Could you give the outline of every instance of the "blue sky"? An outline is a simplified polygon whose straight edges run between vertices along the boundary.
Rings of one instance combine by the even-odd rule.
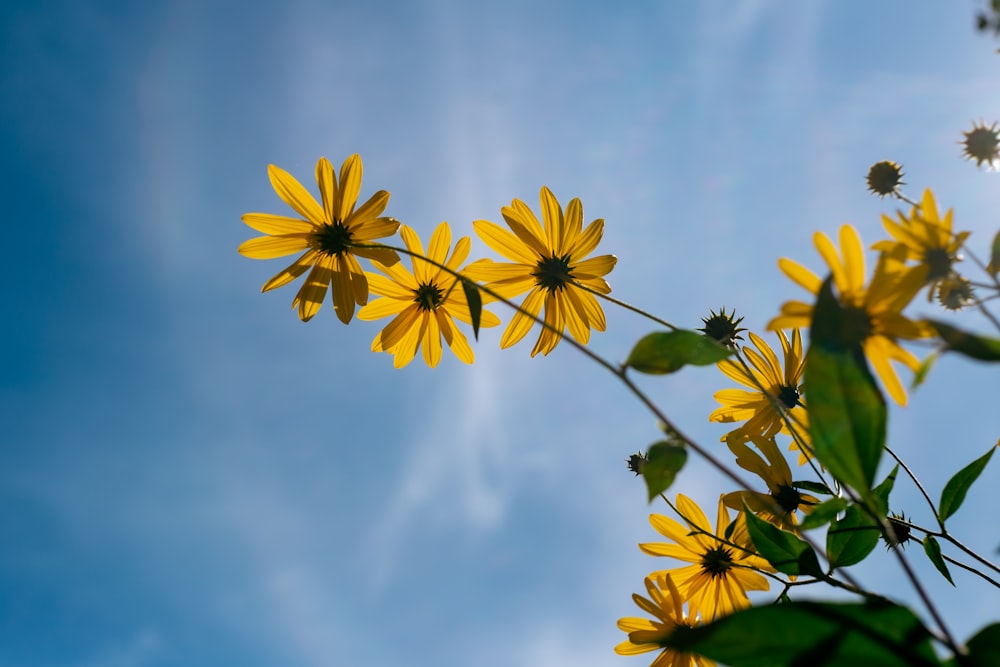
[[[0,667],[316,666],[343,665],[643,665],[614,655],[617,617],[634,614],[630,596],[656,564],[634,545],[654,539],[642,486],[624,470],[623,458],[657,439],[655,424],[611,379],[564,345],[547,358],[529,359],[530,342],[501,353],[496,332],[484,332],[472,368],[447,356],[439,368],[392,369],[391,357],[367,352],[378,323],[339,324],[328,305],[306,326],[289,310],[294,287],[258,294],[280,263],[248,261],[234,249],[253,233],[239,221],[246,211],[286,212],[267,181],[266,166],[277,163],[311,188],[315,160],[361,154],[365,167],[362,198],[381,188],[393,192],[388,211],[426,236],[443,219],[462,235],[516,197],[536,207],[539,188],[547,184],[562,201],[581,196],[586,218],[608,221],[601,250],[620,257],[610,280],[616,295],[691,328],[712,308],[735,307],[760,332],[783,300],[802,295],[775,267],[780,255],[821,270],[810,236],[852,221],[867,243],[881,237],[880,214],[895,208],[864,191],[867,166],[886,157],[903,163],[912,196],[929,186],[983,250],[996,229],[997,177],[959,159],[961,131],[998,113],[995,44],[973,33],[973,3],[738,3],[456,2],[34,2],[4,4],[0,66],[0,158],[6,203],[0,401]],[[948,357],[889,423],[893,442],[935,494],[954,470],[995,443],[1000,431],[988,369]],[[716,369],[701,369],[643,383],[686,432],[711,445],[724,430],[707,422],[714,391],[731,385]],[[998,608],[998,595],[959,573],[955,591],[923,570],[958,635],[967,636]],[[613,310],[593,349],[619,361],[650,325]],[[995,552],[998,536],[975,503],[994,502],[986,482],[972,492],[957,529],[981,552]],[[704,465],[693,463],[675,487],[709,508],[726,486]],[[890,558],[878,557],[857,575],[912,601]],[[901,488],[893,507],[927,519],[911,488]],[[914,314],[938,313],[921,300]]]

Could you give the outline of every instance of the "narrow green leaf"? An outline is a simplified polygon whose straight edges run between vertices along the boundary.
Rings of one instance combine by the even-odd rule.
[[[894,485],[898,472],[899,466],[896,465],[885,479],[874,488],[872,494],[876,502],[873,509],[877,510],[879,516],[885,518],[888,513],[889,497]]]
[[[667,442],[659,442],[650,446],[641,469],[641,473],[647,486],[649,502],[671,486],[678,473],[683,467],[687,458],[687,451],[685,447]]]
[[[995,623],[985,627],[966,642],[969,662],[962,663],[971,667],[995,667],[1000,664],[1000,623]]]
[[[796,481],[792,482],[792,486],[797,489],[801,489],[815,493],[826,495],[833,495],[833,493],[825,484],[818,482],[806,480]]]
[[[665,644],[679,651],[695,653],[734,667],[771,667],[778,665],[822,667],[941,667],[942,663],[935,655],[931,642],[931,634],[910,610],[887,601],[872,601],[861,604],[840,604],[805,601],[751,607],[695,628],[680,626],[664,640]]]
[[[864,559],[875,547],[881,534],[881,530],[863,510],[856,505],[848,507],[843,518],[832,523],[827,535],[827,555],[831,567],[846,567],[857,563]]]
[[[463,290],[468,303],[473,329],[474,337],[478,342],[478,333],[480,328],[482,309],[482,302],[481,295],[477,286],[473,281],[463,278],[461,281]]]
[[[933,352],[926,357],[920,364],[918,368],[915,372],[911,384],[911,390],[915,389],[923,384],[932,367],[936,362],[940,356],[940,352]]]
[[[995,451],[995,447],[991,447],[988,452],[971,463],[958,472],[948,481],[943,490],[939,506],[939,512],[942,522],[953,515],[961,506],[969,489],[980,475]]]
[[[666,374],[675,372],[687,365],[701,366],[715,364],[731,355],[732,351],[700,333],[688,330],[675,330],[670,332],[656,332],[643,337],[634,347],[630,353],[625,365],[642,373],[651,374]]]
[[[810,545],[793,534],[783,530],[761,518],[757,517],[748,507],[744,509],[749,534],[758,553],[780,572],[791,575],[808,575],[821,577],[823,573],[815,552]]]
[[[998,231],[993,240],[991,248],[991,257],[987,267],[988,272],[995,277],[1000,273],[1000,231]]]
[[[852,327],[850,316],[833,295],[829,276],[821,287],[814,310],[810,336],[811,340],[805,367],[805,387],[809,405],[809,427],[816,458],[839,479],[853,487],[864,496],[868,497],[885,441],[886,425],[886,409],[885,402],[868,368],[860,343],[849,338]]]
[[[953,350],[971,358],[983,361],[1000,361],[1000,339],[989,338],[968,333],[941,321],[933,320],[925,320],[926,323],[933,327],[941,338],[946,344],[948,350]]]
[[[844,498],[834,497],[815,506],[809,514],[806,514],[801,523],[801,528],[806,530],[818,527],[835,520],[840,513],[846,510],[849,504]]]
[[[926,535],[923,541],[923,545],[925,553],[939,572],[954,586],[955,585],[945,562],[943,558],[940,546],[937,540],[932,535]]]

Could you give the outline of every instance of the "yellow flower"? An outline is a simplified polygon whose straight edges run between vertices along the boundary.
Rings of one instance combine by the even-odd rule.
[[[782,330],[777,331],[783,352],[784,367],[779,361],[772,348],[759,336],[749,332],[749,338],[758,351],[744,345],[743,352],[748,362],[746,367],[738,361],[728,359],[717,364],[721,371],[730,378],[751,390],[725,389],[714,394],[714,398],[723,406],[710,413],[709,421],[729,423],[747,420],[746,423],[731,433],[771,437],[780,432],[792,435],[785,420],[790,420],[795,427],[796,435],[804,439],[808,437],[807,413],[801,398],[804,361],[800,331],[795,329],[790,342]],[[799,462],[804,463],[806,455],[803,451]],[[802,449],[793,441],[792,449]]]
[[[371,291],[382,297],[374,300],[359,311],[358,316],[360,320],[373,320],[391,316],[396,316],[373,340],[372,352],[384,351],[394,355],[394,367],[400,368],[408,364],[414,357],[418,348],[422,346],[424,359],[430,368],[436,366],[441,359],[442,337],[459,360],[472,364],[474,355],[465,336],[455,325],[453,317],[470,324],[472,320],[468,303],[458,278],[445,269],[413,256],[413,274],[400,263],[388,266],[376,261],[375,266],[389,277],[373,273],[367,274]],[[450,257],[451,231],[447,222],[442,222],[433,233],[426,255],[417,234],[405,224],[400,228],[403,241],[411,252],[456,271],[469,255],[470,237],[459,238]],[[480,325],[485,327],[498,326],[499,318],[484,309],[481,313]]]
[[[931,334],[927,329],[905,317],[901,312],[923,285],[923,274],[918,270],[906,269],[899,250],[881,255],[867,288],[864,284],[865,276],[864,252],[860,237],[851,225],[842,225],[839,236],[843,259],[838,255],[836,247],[825,234],[818,232],[814,235],[815,245],[832,272],[840,304],[844,309],[858,343],[862,345],[865,355],[884,384],[889,395],[900,405],[906,405],[907,394],[889,360],[895,360],[916,371],[921,363],[914,355],[900,346],[896,340],[922,338]],[[771,330],[810,326],[814,306],[798,301],[788,301],[782,305],[780,314],[766,326]],[[814,295],[818,293],[823,282],[815,274],[790,259],[781,258],[778,265],[788,277]]]
[[[613,269],[617,260],[612,254],[585,259],[597,246],[603,234],[604,221],[598,218],[582,229],[583,210],[579,199],[572,199],[564,211],[550,190],[543,186],[540,197],[544,227],[526,204],[517,198],[501,212],[513,234],[486,219],[473,222],[476,232],[488,246],[513,262],[496,262],[486,259],[471,263],[464,274],[476,281],[485,281],[487,287],[507,299],[529,292],[521,305],[522,310],[537,318],[544,305],[544,321],[554,329],[543,328],[531,354],[547,354],[555,348],[566,328],[578,342],[588,343],[591,328],[602,331],[606,328],[605,315],[595,296],[584,287],[604,295],[612,290],[603,277]],[[501,339],[501,348],[507,348],[519,342],[534,325],[534,318],[518,311],[508,325]]]
[[[297,218],[261,213],[248,213],[241,218],[250,227],[267,235],[247,240],[238,249],[240,253],[255,259],[271,259],[306,250],[293,264],[267,281],[262,288],[263,292],[288,284],[312,268],[293,302],[302,321],[309,321],[318,311],[331,284],[335,313],[343,323],[350,323],[356,306],[367,303],[369,292],[367,280],[355,256],[376,260],[386,265],[398,262],[396,252],[387,249],[363,248],[357,246],[395,233],[400,223],[389,217],[379,217],[387,205],[390,194],[380,190],[359,208],[355,209],[362,176],[362,161],[356,153],[343,162],[338,181],[328,160],[324,157],[317,162],[316,175],[322,199],[322,206],[292,175],[272,164],[268,168],[271,184],[278,195],[303,218]]]
[[[674,543],[647,543],[638,545],[642,551],[652,556],[663,556],[687,562],[692,565],[660,571],[653,575],[670,574],[686,600],[692,613],[700,614],[703,620],[711,620],[750,605],[746,592],[750,590],[769,590],[769,581],[754,569],[773,570],[767,562],[753,552],[743,515],[739,514],[730,538],[724,537],[731,521],[728,510],[720,497],[716,528],[713,532],[706,516],[696,504],[680,493],[676,501],[677,508],[688,526],[662,515],[654,514],[650,516],[651,526]]]
[[[715,667],[715,662],[701,656],[680,652],[664,647],[662,642],[672,634],[678,626],[691,627],[698,625],[697,615],[691,611],[685,616],[683,612],[683,601],[670,575],[655,578],[647,576],[644,581],[649,598],[633,593],[633,600],[643,610],[653,616],[655,620],[638,617],[627,617],[619,619],[617,627],[628,634],[628,640],[615,646],[615,652],[620,655],[636,655],[662,649],[649,667]]]
[[[970,232],[952,233],[953,210],[949,209],[943,218],[939,216],[932,190],[926,189],[919,207],[914,207],[908,217],[898,211],[899,223],[888,216],[882,215],[883,226],[894,240],[884,240],[873,244],[872,249],[884,252],[898,251],[906,260],[916,261],[923,272],[925,284],[932,285],[928,295],[928,301],[935,295],[944,279],[953,274],[952,265],[960,259],[959,251]]]
[[[768,492],[763,493],[746,490],[729,493],[722,498],[727,507],[743,511],[744,504],[759,516],[784,528],[791,529],[798,523],[794,512],[799,509],[808,513],[819,501],[815,496],[801,493],[792,486],[792,475],[788,464],[780,452],[773,437],[763,437],[752,433],[749,437],[763,457],[748,446],[742,437],[735,435],[727,439],[727,445],[736,457],[736,463],[742,468],[759,476],[766,484]]]

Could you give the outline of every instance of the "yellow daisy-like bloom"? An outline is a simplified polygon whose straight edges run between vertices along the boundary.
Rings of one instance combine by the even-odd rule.
[[[642,610],[653,616],[655,620],[639,617],[626,617],[618,620],[617,627],[628,634],[628,640],[617,645],[614,650],[618,655],[636,655],[662,649],[649,667],[716,667],[716,662],[701,656],[676,651],[663,646],[663,641],[671,635],[678,626],[693,627],[699,624],[696,613],[689,611],[685,617],[683,610],[683,600],[670,575],[655,578],[647,576],[644,581],[649,598],[634,593],[632,598]]]
[[[381,297],[362,308],[357,315],[362,320],[373,320],[391,316],[396,317],[374,338],[371,349],[375,352],[385,351],[394,355],[394,366],[399,369],[412,361],[418,348],[422,347],[424,361],[431,367],[437,366],[442,356],[442,337],[459,360],[471,365],[475,356],[465,336],[455,325],[453,317],[470,324],[472,319],[466,296],[458,278],[444,269],[418,257],[412,257],[413,272],[408,271],[401,263],[388,266],[376,261],[374,265],[386,275],[367,273],[371,291]],[[404,224],[400,234],[409,251],[455,271],[469,257],[470,237],[460,237],[450,257],[451,231],[447,222],[442,222],[433,233],[426,255],[416,233]],[[497,326],[500,321],[496,315],[484,310],[481,314],[480,326],[488,327]]]
[[[736,462],[741,468],[757,475],[765,482],[768,492],[763,493],[746,490],[729,493],[723,496],[723,502],[732,509],[743,510],[744,504],[759,516],[789,530],[793,529],[797,523],[795,512],[800,509],[808,513],[819,501],[815,496],[798,492],[792,485],[791,470],[772,437],[764,437],[754,434],[749,436],[763,457],[748,446],[742,437],[735,435],[727,439],[727,445],[736,457]]]
[[[884,252],[898,251],[906,260],[917,261],[924,274],[925,284],[931,284],[928,301],[934,296],[944,279],[953,274],[952,267],[955,262],[960,260],[959,251],[970,232],[953,233],[952,228],[953,209],[949,209],[943,218],[939,216],[932,191],[928,188],[924,193],[919,207],[914,207],[909,216],[904,216],[902,212],[898,212],[899,222],[882,214],[883,226],[894,240],[884,240],[873,244],[872,249]]]
[[[562,333],[567,327],[574,339],[583,344],[588,343],[591,328],[602,331],[606,328],[605,315],[595,296],[584,288],[606,295],[612,290],[603,277],[613,269],[617,260],[612,254],[585,259],[597,246],[603,234],[604,220],[596,219],[583,229],[583,209],[579,199],[573,198],[564,211],[550,190],[543,186],[540,197],[544,227],[525,203],[517,199],[500,211],[514,234],[487,220],[478,220],[473,223],[478,236],[491,248],[514,263],[496,262],[486,259],[471,263],[464,274],[477,281],[485,281],[488,288],[507,299],[529,292],[520,307],[527,313],[517,312],[508,325],[501,339],[501,348],[507,348],[519,342],[530,330],[544,306],[544,322],[553,328],[543,328],[531,355],[550,353],[560,341]]]
[[[309,321],[320,309],[328,288],[332,285],[332,299],[337,317],[346,324],[352,320],[356,305],[366,305],[369,294],[368,282],[355,255],[390,265],[398,261],[398,256],[392,250],[356,247],[395,233],[400,223],[391,217],[380,217],[391,197],[387,191],[378,191],[360,207],[355,209],[361,185],[362,161],[356,153],[343,162],[338,181],[329,161],[324,157],[317,162],[316,173],[322,200],[322,205],[290,174],[274,165],[267,167],[270,181],[278,196],[301,215],[302,219],[262,213],[248,213],[241,218],[250,227],[268,235],[251,239],[240,245],[239,252],[254,259],[271,259],[306,250],[293,264],[267,281],[261,289],[265,292],[287,284],[312,268],[293,302],[302,321]]]
[[[914,355],[900,346],[896,340],[922,338],[932,334],[928,329],[906,318],[901,312],[923,285],[924,274],[918,270],[905,268],[900,250],[881,254],[867,289],[864,284],[865,278],[864,250],[859,235],[851,225],[842,225],[839,237],[843,257],[839,256],[835,246],[825,234],[818,232],[814,235],[814,242],[820,254],[831,270],[841,306],[845,309],[849,327],[891,397],[900,405],[906,405],[907,394],[889,360],[895,360],[916,371],[921,363]],[[770,321],[766,328],[773,330],[810,326],[814,305],[796,301],[788,301],[782,305],[780,315]],[[788,277],[814,295],[818,294],[823,281],[813,273],[790,259],[781,258],[778,265]]]
[[[650,516],[651,525],[673,543],[646,543],[638,545],[642,551],[652,556],[663,556],[691,563],[687,566],[656,572],[653,576],[670,574],[687,602],[692,613],[699,614],[703,620],[711,620],[750,605],[746,592],[752,590],[769,590],[769,580],[754,569],[773,571],[767,561],[753,553],[743,514],[739,514],[730,538],[725,537],[730,521],[729,511],[720,497],[716,527],[714,533],[703,511],[686,496],[679,494],[676,501],[677,508],[686,522],[686,526],[666,516],[655,514]]]
[[[779,330],[778,334],[783,353],[783,365],[767,342],[753,333],[748,334],[757,351],[746,345],[742,351],[747,360],[749,369],[738,361],[727,359],[718,364],[719,369],[728,377],[751,390],[725,389],[714,394],[714,398],[723,406],[710,413],[710,421],[725,423],[747,422],[730,434],[741,434],[744,439],[750,435],[771,437],[780,432],[791,435],[788,420],[794,425],[796,435],[804,439],[808,437],[807,412],[801,399],[804,358],[800,331],[795,329],[790,342],[784,332]],[[801,453],[800,464],[806,462],[806,452]],[[793,443],[792,449],[800,449],[797,443]],[[726,441],[730,433],[720,439]]]

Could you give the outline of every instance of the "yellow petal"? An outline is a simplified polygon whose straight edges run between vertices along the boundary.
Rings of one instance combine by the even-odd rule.
[[[484,220],[478,220],[473,223],[474,229],[479,237],[492,249],[505,257],[518,263],[533,266],[537,263],[540,258],[539,254],[534,251],[519,238],[495,224]]]
[[[321,195],[322,204],[324,212],[324,220],[332,222],[334,219],[334,206],[338,196],[337,185],[332,165],[327,158],[321,157],[316,166],[316,176]]]
[[[362,162],[358,154],[354,154],[345,160],[340,170],[339,192],[338,200],[334,210],[337,220],[346,221],[354,209],[359,194],[362,176]]]
[[[322,209],[311,194],[289,173],[274,165],[268,165],[268,173],[272,186],[280,198],[306,219],[317,225],[321,225],[326,222]]]
[[[305,220],[283,216],[260,213],[249,213],[242,216],[242,221],[250,227],[263,233],[272,235],[303,234],[311,233],[315,228],[314,224]]]
[[[521,311],[516,312],[509,323],[501,339],[500,345],[503,350],[512,346],[524,338],[536,321],[530,316],[537,316],[541,309],[544,298],[542,290],[536,289],[529,293],[521,305]]]
[[[262,292],[266,292],[285,285],[291,282],[307,271],[317,260],[320,255],[318,251],[314,250],[309,250],[298,258],[293,264],[274,276],[265,283],[262,288]]]
[[[779,269],[783,272],[792,280],[808,291],[813,294],[817,294],[823,281],[812,272],[796,262],[786,258],[780,258],[778,262]]]
[[[286,236],[263,236],[247,240],[238,247],[238,252],[243,255],[254,259],[270,259],[289,255],[304,250],[309,247],[306,238],[299,236],[294,237]]]
[[[293,301],[293,307],[298,306],[298,315],[302,321],[309,321],[319,310],[325,297],[332,273],[329,264],[330,258],[324,255],[313,267]]]

